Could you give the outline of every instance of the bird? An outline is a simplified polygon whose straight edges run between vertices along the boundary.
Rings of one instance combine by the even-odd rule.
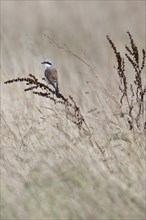
[[[50,84],[54,87],[56,96],[57,96],[59,91],[58,84],[58,74],[56,69],[53,65],[53,62],[50,60],[46,60],[44,61],[40,64],[44,64],[46,68],[44,74],[45,78],[41,78],[44,80],[49,84]]]

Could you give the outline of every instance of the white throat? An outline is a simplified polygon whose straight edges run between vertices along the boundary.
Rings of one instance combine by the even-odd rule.
[[[46,69],[51,67],[53,65],[51,64],[46,64],[48,63],[44,64],[46,68]]]

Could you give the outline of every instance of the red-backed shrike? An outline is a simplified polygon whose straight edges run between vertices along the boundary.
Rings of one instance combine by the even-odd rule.
[[[43,61],[42,64],[44,64],[46,68],[44,73],[45,77],[46,78],[42,78],[45,79],[47,83],[52,85],[55,89],[55,93],[57,97],[58,91],[58,76],[57,71],[53,65],[52,62],[53,61],[47,60]]]

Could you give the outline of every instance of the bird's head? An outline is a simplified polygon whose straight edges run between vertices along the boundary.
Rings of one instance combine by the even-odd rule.
[[[44,61],[40,64],[44,64],[46,68],[49,68],[53,65],[51,60],[46,60]]]

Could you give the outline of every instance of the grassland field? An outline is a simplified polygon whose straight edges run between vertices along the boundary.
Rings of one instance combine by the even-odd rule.
[[[124,117],[121,117],[119,79],[114,66],[116,62],[113,52],[106,38],[108,34],[121,52],[124,53],[124,46],[129,43],[126,32],[129,30],[140,50],[145,47],[145,1],[42,1],[19,1],[1,0],[1,57],[1,152],[1,220],[8,220],[16,219],[23,220],[56,220],[97,219],[106,220],[142,220],[146,219],[146,212],[145,137],[143,131],[129,130],[129,125]],[[26,87],[24,83],[3,84],[7,80],[19,77],[27,77],[29,73],[35,75],[40,81],[43,76],[44,69],[40,62],[46,59],[51,59],[58,71],[60,92],[66,97],[72,96],[81,110],[90,131],[79,130],[77,126],[67,119],[64,107],[58,104],[54,104],[51,100],[35,95],[30,91],[24,92]],[[126,67],[128,72],[127,79],[131,80],[134,74],[129,63]]]

